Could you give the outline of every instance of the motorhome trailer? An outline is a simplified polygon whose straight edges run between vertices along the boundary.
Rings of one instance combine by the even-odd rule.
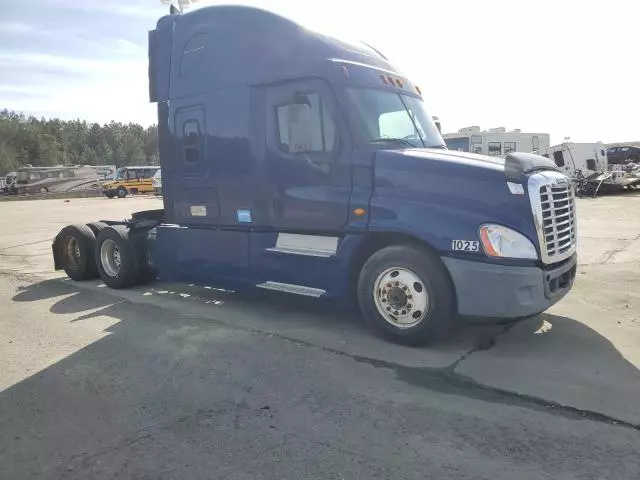
[[[546,133],[526,133],[518,129],[508,131],[503,127],[482,130],[478,126],[464,128],[455,133],[444,134],[443,137],[448,149],[492,156],[504,157],[512,152],[537,152],[541,149],[549,147],[550,143],[550,136]]]

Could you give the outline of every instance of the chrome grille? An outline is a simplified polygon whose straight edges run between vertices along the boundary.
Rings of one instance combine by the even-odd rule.
[[[529,194],[540,245],[541,257],[544,263],[553,263],[561,261],[571,256],[576,251],[576,236],[577,236],[574,192],[570,181],[567,177],[559,173],[550,171],[536,174],[529,179]]]

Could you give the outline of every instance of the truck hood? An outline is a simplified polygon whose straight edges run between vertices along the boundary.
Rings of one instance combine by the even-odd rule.
[[[509,154],[505,159],[462,152],[436,149],[408,149],[404,150],[377,150],[374,162],[374,187],[370,202],[370,228],[383,231],[398,230],[412,235],[416,233],[438,251],[450,253],[452,239],[476,240],[478,226],[485,223],[497,223],[516,230],[534,242],[538,239],[527,192],[528,175],[538,170],[557,170],[556,166],[546,158],[536,155],[520,153]],[[513,194],[509,183],[520,183],[524,188],[524,194]]]
[[[403,156],[432,162],[434,169],[452,167],[453,171],[459,169],[456,167],[470,167],[470,169],[478,169],[486,171],[503,172],[505,176],[506,181],[519,183],[524,181],[523,176],[537,171],[548,170],[559,171],[555,163],[547,158],[535,154],[516,152],[508,154],[505,158],[487,156],[464,152],[440,149],[409,149],[394,152]]]
[[[441,149],[432,149],[426,148],[424,149],[410,149],[398,152],[400,154],[431,161],[464,165],[479,168],[483,168],[495,170],[504,171],[505,165],[505,159],[500,157],[493,157],[458,151]]]

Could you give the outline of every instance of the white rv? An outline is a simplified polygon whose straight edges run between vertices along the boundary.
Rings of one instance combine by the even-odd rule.
[[[442,135],[449,149],[493,156],[505,156],[509,153],[514,151],[523,152],[536,152],[541,149],[549,147],[550,143],[550,136],[546,133],[527,133],[523,132],[519,129],[508,131],[503,127],[489,129],[483,131],[477,126],[462,128],[456,133],[449,133]]]
[[[572,178],[581,174],[585,177],[598,173],[606,172],[608,168],[606,145],[600,142],[592,143],[580,143],[566,142],[561,144],[545,148],[541,148],[538,153],[552,160],[560,168],[563,173]]]
[[[606,146],[602,142],[590,143],[581,143],[565,142],[565,143],[542,149],[538,153],[550,159],[568,176],[576,182],[576,188],[579,195],[587,194],[595,196],[600,190],[617,191],[623,189],[640,187],[640,168],[628,164],[623,171],[622,165],[609,165]]]

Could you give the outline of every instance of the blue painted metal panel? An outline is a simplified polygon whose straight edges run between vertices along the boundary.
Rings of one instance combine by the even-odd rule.
[[[317,257],[270,251],[266,250],[274,247],[278,236],[277,232],[251,232],[251,250],[250,257],[252,276],[251,283],[256,285],[269,281],[305,286],[325,290],[327,298],[340,299],[345,299],[349,291],[348,276],[350,260],[363,235],[346,235],[340,239],[336,255],[331,257]]]
[[[216,229],[192,228],[164,225],[156,228],[156,239],[154,245],[154,262],[158,268],[160,280],[175,281],[232,288],[241,288],[247,286],[250,278],[249,261],[249,232]]]

